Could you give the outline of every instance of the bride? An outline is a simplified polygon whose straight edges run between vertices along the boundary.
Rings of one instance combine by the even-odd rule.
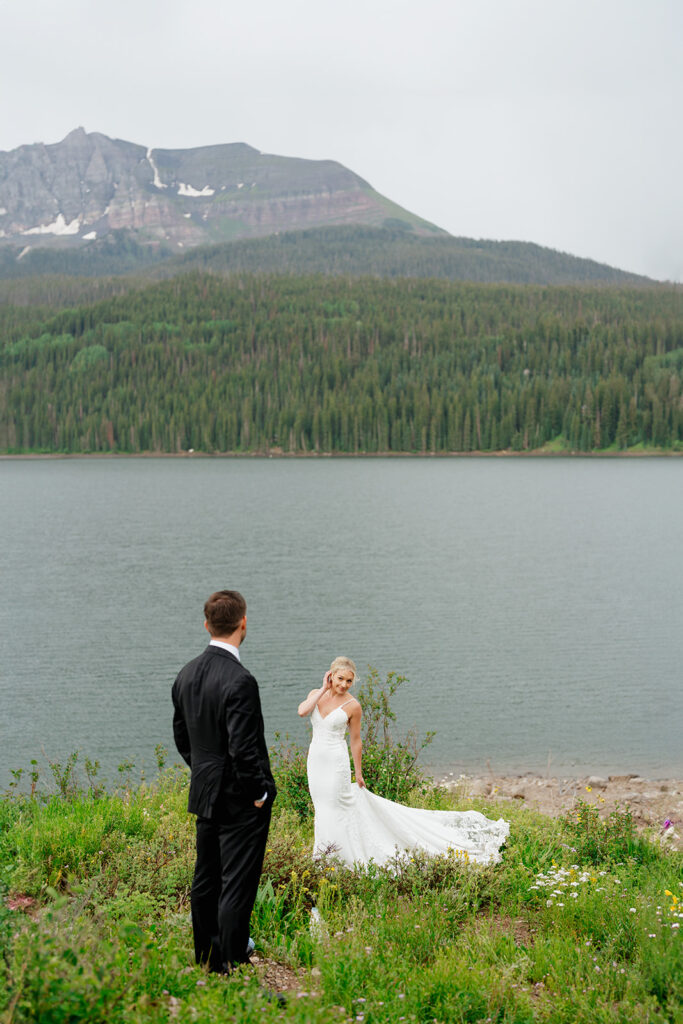
[[[362,772],[361,705],[349,692],[357,674],[355,665],[348,657],[334,659],[320,689],[313,689],[297,708],[300,716],[312,716],[313,734],[307,761],[308,783],[315,810],[314,837],[314,856],[330,851],[347,865],[384,864],[398,853],[419,848],[431,854],[445,853],[452,848],[467,860],[486,863],[500,861],[500,850],[509,832],[509,824],[503,820],[493,821],[476,811],[435,811],[403,806],[371,793],[366,787]],[[346,735],[348,728],[356,782],[352,785]]]

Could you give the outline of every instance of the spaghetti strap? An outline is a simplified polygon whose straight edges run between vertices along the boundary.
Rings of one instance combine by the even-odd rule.
[[[341,705],[338,706],[341,708],[345,707],[348,703],[351,703],[354,699],[355,698],[351,698],[345,702]]]

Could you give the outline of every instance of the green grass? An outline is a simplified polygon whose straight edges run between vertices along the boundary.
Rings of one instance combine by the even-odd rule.
[[[603,818],[593,804],[581,802],[559,821],[513,805],[460,799],[424,786],[411,799],[426,806],[472,807],[511,820],[511,833],[500,865],[475,867],[454,856],[431,858],[418,855],[398,861],[392,868],[350,872],[332,861],[311,860],[312,818],[284,795],[276,807],[252,929],[260,953],[300,973],[298,988],[284,1009],[264,999],[252,968],[225,980],[207,974],[193,963],[188,897],[193,865],[194,822],[186,813],[187,775],[174,769],[163,771],[155,782],[122,786],[116,793],[69,786],[65,794],[24,796],[9,792],[0,803],[0,1020],[49,1024],[191,1021],[408,1022],[553,1022],[683,1022],[683,946],[679,928],[683,890],[683,855],[636,831],[628,810]],[[312,922],[311,906],[318,907],[320,922]]]

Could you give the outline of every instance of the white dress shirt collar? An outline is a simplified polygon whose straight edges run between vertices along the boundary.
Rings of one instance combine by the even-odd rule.
[[[215,646],[225,650],[231,654],[239,661],[241,661],[238,648],[228,643],[212,638],[209,643],[210,646]]]

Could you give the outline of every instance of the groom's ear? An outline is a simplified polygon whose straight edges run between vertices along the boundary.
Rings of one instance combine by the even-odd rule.
[[[210,633],[208,622],[205,619],[204,623],[204,627],[206,631]]]

